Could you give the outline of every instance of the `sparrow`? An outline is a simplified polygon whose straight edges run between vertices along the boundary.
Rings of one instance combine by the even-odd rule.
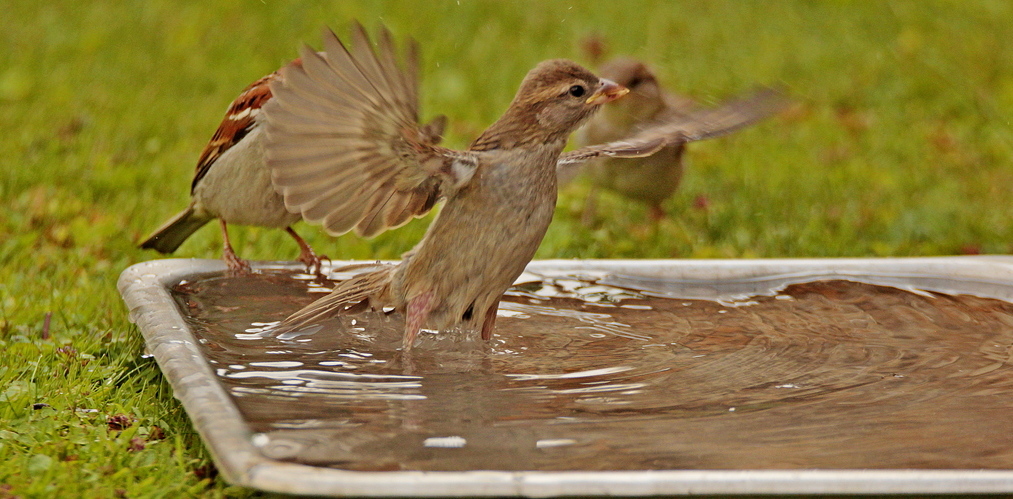
[[[403,52],[396,49],[389,31],[381,27],[375,48],[362,26],[355,23],[350,51],[329,29],[324,29],[322,54],[303,47],[301,65],[289,64],[270,85],[275,98],[265,105],[267,162],[274,183],[289,208],[336,236],[352,230],[367,237],[402,224],[431,210],[440,199],[446,201],[419,243],[397,263],[354,265],[336,271],[361,271],[336,285],[330,293],[287,317],[275,329],[278,333],[304,328],[333,315],[366,310],[398,310],[406,315],[402,351],[410,351],[421,328],[479,330],[486,341],[492,337],[500,298],[531,260],[551,221],[557,197],[557,168],[605,156],[631,157],[648,155],[701,131],[663,124],[624,140],[562,153],[570,135],[603,105],[624,96],[629,90],[566,59],[547,60],[528,72],[505,112],[463,151],[441,147],[429,140],[418,124],[418,46],[411,40]]]
[[[592,118],[575,135],[577,145],[586,145],[618,140],[660,123],[683,122],[688,128],[697,122],[712,129],[711,137],[726,134],[760,121],[780,109],[780,102],[767,90],[763,91],[764,99],[747,98],[748,106],[737,100],[715,110],[704,109],[691,99],[667,92],[661,87],[655,75],[645,63],[630,58],[620,57],[601,65],[599,69],[600,74],[630,89],[630,94],[621,102],[607,108]],[[583,219],[588,223],[593,216],[595,200],[599,188],[612,191],[629,198],[645,202],[653,219],[658,220],[666,216],[661,204],[677,190],[683,175],[683,158],[686,142],[680,140],[650,156],[633,159],[617,159],[605,157],[591,161],[582,168],[590,179],[592,187],[586,202]],[[562,185],[568,182],[579,172],[571,168],[560,172]],[[720,127],[715,121],[717,112],[723,112]]]
[[[250,273],[250,262],[238,257],[230,242],[227,226],[233,224],[283,229],[295,240],[300,249],[299,261],[306,265],[310,272],[320,273],[322,261],[327,256],[317,256],[309,244],[290,226],[302,218],[299,214],[288,211],[281,196],[272,186],[270,172],[265,163],[262,107],[273,98],[269,85],[281,77],[277,71],[257,80],[244,89],[230,105],[222,122],[200,155],[191,187],[191,202],[187,208],[170,219],[138,246],[143,249],[153,249],[162,253],[172,253],[191,235],[213,219],[219,220],[223,236],[223,258],[231,272]],[[446,117],[439,116],[420,131],[436,144],[441,139]],[[290,64],[298,65],[302,62],[297,59]]]

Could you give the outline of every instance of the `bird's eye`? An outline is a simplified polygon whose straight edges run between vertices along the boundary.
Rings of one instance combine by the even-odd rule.
[[[582,97],[586,92],[585,88],[580,85],[574,85],[569,88],[569,94],[574,97]]]

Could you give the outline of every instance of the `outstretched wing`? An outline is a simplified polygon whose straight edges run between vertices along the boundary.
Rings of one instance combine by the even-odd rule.
[[[785,99],[780,91],[768,87],[753,92],[747,97],[730,101],[716,108],[705,109],[674,117],[671,121],[662,121],[625,139],[598,145],[584,147],[561,155],[557,162],[557,173],[577,167],[590,160],[604,156],[626,158],[649,156],[670,145],[706,139],[723,135],[753,124],[781,110],[785,103]]]
[[[289,210],[301,214],[308,222],[320,224],[333,236],[353,230],[367,238],[427,213],[442,196],[448,182],[456,186],[468,180],[460,175],[473,171],[476,160],[468,153],[437,147],[444,123],[441,117],[425,127],[418,125],[418,47],[409,41],[402,66],[389,31],[381,27],[375,50],[362,26],[354,24],[352,51],[348,50],[330,29],[323,30],[323,54],[304,46],[300,63],[292,63],[280,70],[280,77],[271,82],[272,99],[264,107],[267,137],[266,156],[275,187],[282,195]]]

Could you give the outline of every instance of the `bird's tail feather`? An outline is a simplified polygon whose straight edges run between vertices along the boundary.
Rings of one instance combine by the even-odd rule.
[[[209,222],[212,218],[198,216],[192,206],[176,215],[164,224],[138,246],[143,249],[153,249],[164,254],[173,252],[192,234]]]
[[[313,302],[288,317],[275,328],[275,333],[280,333],[297,330],[309,324],[323,320],[349,310],[364,302],[368,302],[386,294],[396,265],[382,264],[376,270],[361,273],[339,283],[328,295]],[[355,265],[334,269],[334,271],[351,270],[355,268],[360,268],[364,265]],[[377,266],[373,264],[368,266]]]

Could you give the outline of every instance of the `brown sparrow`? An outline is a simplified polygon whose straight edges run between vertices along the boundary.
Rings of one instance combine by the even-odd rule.
[[[500,298],[533,257],[553,216],[557,190],[557,165],[576,165],[601,156],[644,156],[686,138],[681,125],[661,125],[624,141],[562,153],[569,135],[604,104],[624,96],[629,90],[564,59],[541,62],[525,76],[516,95],[504,114],[462,152],[440,147],[427,138],[418,125],[418,49],[410,42],[402,66],[388,30],[382,28],[375,50],[363,28],[356,23],[350,52],[330,30],[325,30],[323,55],[304,48],[301,65],[289,64],[270,85],[275,98],[265,106],[268,163],[274,183],[289,208],[299,211],[307,222],[321,224],[332,235],[353,230],[368,237],[428,212],[440,198],[447,201],[421,241],[396,264],[370,264],[347,268],[372,268],[337,284],[333,291],[283,320],[276,331],[295,330],[332,315],[370,308],[394,307],[407,315],[402,349],[409,350],[421,328],[480,330],[483,340],[491,337]]]
[[[712,130],[706,137],[713,137],[734,131],[759,121],[779,109],[780,104],[771,91],[766,91],[744,101],[733,102],[715,110],[704,110],[691,99],[666,92],[662,89],[653,73],[644,63],[628,58],[616,58],[599,67],[601,75],[629,88],[631,92],[623,101],[608,107],[594,117],[576,133],[576,141],[580,146],[618,140],[661,123],[683,122],[689,129],[695,122]],[[588,222],[593,215],[597,188],[603,188],[648,204],[652,218],[659,219],[666,216],[661,204],[677,190],[683,174],[682,158],[686,142],[677,142],[650,156],[632,160],[626,159],[601,158],[590,162],[582,168],[590,178],[592,189],[588,196],[584,213],[584,220]],[[577,169],[560,170],[560,181],[563,185],[576,175]],[[720,124],[715,121],[717,112],[723,112]]]
[[[154,249],[162,253],[172,253],[192,234],[214,218],[219,219],[223,236],[223,259],[231,270],[237,272],[250,272],[249,262],[239,258],[232,248],[228,235],[227,224],[249,225],[271,228],[282,228],[295,239],[300,248],[299,260],[312,272],[320,273],[322,257],[318,257],[311,248],[290,226],[302,217],[286,209],[283,199],[273,188],[264,156],[264,134],[261,115],[262,106],[272,98],[269,83],[280,78],[279,72],[275,72],[252,83],[232,102],[222,122],[200,156],[191,186],[191,202],[189,206],[164,224],[138,246],[144,249]],[[434,142],[438,142],[443,131],[444,117],[439,117],[422,129]],[[298,65],[302,62],[297,59],[291,64]]]

